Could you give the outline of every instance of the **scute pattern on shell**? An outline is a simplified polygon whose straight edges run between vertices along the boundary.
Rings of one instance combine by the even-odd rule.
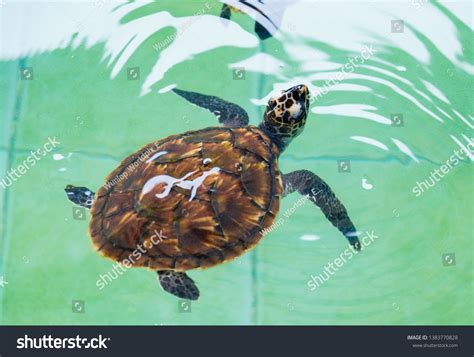
[[[103,186],[97,193],[91,212],[90,233],[95,247],[102,255],[120,262],[127,259],[135,266],[148,267],[155,270],[169,270],[183,271],[196,268],[207,268],[237,257],[255,246],[261,240],[263,229],[270,227],[278,211],[283,188],[277,160],[279,150],[262,131],[255,127],[249,126],[244,128],[211,128],[175,135],[148,145],[122,161],[121,165],[106,178],[107,183],[118,177],[145,152],[153,152],[147,157],[151,157],[160,152],[168,152],[151,161],[144,161],[126,178],[107,188]],[[156,176],[165,175],[179,179],[188,174],[187,181],[201,177],[206,172],[217,167],[219,172],[208,175],[198,187],[194,198],[190,200],[191,190],[174,184],[168,195],[161,198],[155,196],[165,191],[165,183],[159,183],[148,193],[142,195],[142,190],[147,181]],[[155,245],[152,239],[159,232],[162,239]],[[141,254],[136,253],[140,245],[145,252]]]

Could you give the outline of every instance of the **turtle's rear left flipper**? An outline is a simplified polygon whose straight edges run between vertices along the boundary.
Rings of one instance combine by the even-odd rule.
[[[92,205],[94,200],[95,194],[94,192],[85,187],[76,187],[69,184],[65,189],[68,199],[75,204],[86,208],[90,209]]]

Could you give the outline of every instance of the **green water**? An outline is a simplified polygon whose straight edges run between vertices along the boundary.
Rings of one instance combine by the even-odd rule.
[[[360,254],[349,260],[314,292],[306,285],[311,276],[322,273],[325,265],[339,256],[347,247],[343,237],[310,202],[301,206],[277,229],[267,236],[255,250],[235,261],[207,270],[190,272],[202,292],[200,300],[191,304],[191,312],[180,312],[178,299],[161,291],[154,272],[134,268],[99,291],[96,280],[111,269],[113,263],[96,254],[87,235],[88,220],[73,219],[73,208],[62,192],[67,183],[97,189],[122,159],[148,142],[187,130],[216,125],[216,120],[208,112],[197,109],[171,93],[157,94],[158,89],[177,82],[180,88],[217,95],[237,103],[249,112],[252,124],[257,125],[265,108],[253,105],[248,99],[265,97],[282,78],[248,70],[244,80],[233,80],[228,64],[239,62],[258,53],[267,53],[285,62],[284,77],[304,79],[319,71],[304,69],[285,43],[303,44],[324,54],[327,61],[343,65],[357,53],[313,39],[288,34],[265,41],[255,48],[220,47],[200,54],[171,68],[149,94],[139,96],[144,79],[158,58],[152,44],[162,41],[175,30],[168,27],[144,40],[115,79],[110,78],[111,68],[102,60],[104,44],[54,49],[0,62],[0,179],[53,136],[62,144],[6,189],[0,188],[1,214],[0,275],[7,283],[0,291],[0,324],[12,324],[310,324],[321,325],[346,324],[473,324],[473,173],[471,160],[467,157],[449,171],[442,180],[417,198],[411,188],[447,161],[458,146],[451,136],[467,144],[466,138],[472,138],[472,129],[455,114],[461,114],[472,125],[473,105],[473,75],[454,63],[426,36],[408,24],[406,26],[429,53],[429,65],[423,65],[408,52],[389,43],[378,42],[378,54],[354,72],[391,83],[442,119],[442,124],[391,87],[365,77],[348,79],[343,82],[368,87],[371,91],[334,90],[315,101],[313,108],[359,103],[374,106],[373,112],[388,118],[394,113],[403,114],[403,127],[390,126],[357,117],[310,113],[305,132],[292,143],[279,162],[283,173],[303,168],[314,171],[327,181],[345,205],[360,232],[373,232],[379,237]],[[450,22],[460,49],[456,59],[473,67],[473,31],[442,4],[426,4]],[[196,1],[179,5],[167,1],[144,6],[124,17],[123,23],[166,9],[174,16],[191,16],[204,5]],[[349,139],[353,136],[372,137],[388,146],[389,151]],[[424,80],[434,84],[448,100],[449,104],[425,90]],[[392,138],[405,142],[417,159],[418,163],[397,148]],[[239,14],[234,20],[253,34],[253,20]],[[125,67],[140,67],[141,79],[128,81]],[[283,199],[281,213],[291,208],[300,197],[294,194]],[[21,68],[34,68],[34,80],[21,80]],[[338,172],[338,160],[350,160],[351,172]],[[368,21],[364,30],[375,40],[380,36]],[[85,302],[82,313],[74,312],[72,305],[77,300]],[[364,177],[374,186],[369,191],[360,185]],[[215,4],[209,14],[218,16],[220,5]],[[304,235],[318,236],[319,240],[301,240]],[[324,80],[313,80],[313,86],[323,86]],[[53,154],[62,154],[66,159],[55,161]],[[394,65],[407,68],[402,72],[395,72]]]

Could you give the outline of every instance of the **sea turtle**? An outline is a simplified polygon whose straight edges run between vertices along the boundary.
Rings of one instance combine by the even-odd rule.
[[[312,172],[303,169],[283,175],[279,170],[278,158],[292,140],[302,132],[307,118],[309,103],[309,93],[306,85],[297,85],[269,99],[262,122],[257,126],[250,125],[247,113],[239,106],[216,97],[177,89],[172,91],[194,104],[207,109],[216,115],[223,127],[211,127],[171,136],[147,145],[124,160],[108,177],[105,184],[96,193],[84,187],[67,186],[65,190],[69,199],[75,204],[91,209],[90,233],[94,246],[102,255],[128,266],[147,267],[156,271],[163,290],[182,298],[194,300],[199,297],[199,291],[193,280],[186,275],[187,270],[212,267],[240,256],[255,246],[270,228],[278,213],[281,197],[296,191],[306,196],[322,210],[328,220],[344,234],[355,249],[360,249],[356,231],[344,207],[324,181]]]

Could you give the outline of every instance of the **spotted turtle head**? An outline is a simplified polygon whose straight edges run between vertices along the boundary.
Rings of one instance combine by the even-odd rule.
[[[307,85],[298,85],[284,91],[270,99],[265,112],[263,121],[260,128],[266,132],[279,147],[281,151],[284,150],[291,140],[297,136],[303,131],[306,121],[309,105],[309,91]]]

